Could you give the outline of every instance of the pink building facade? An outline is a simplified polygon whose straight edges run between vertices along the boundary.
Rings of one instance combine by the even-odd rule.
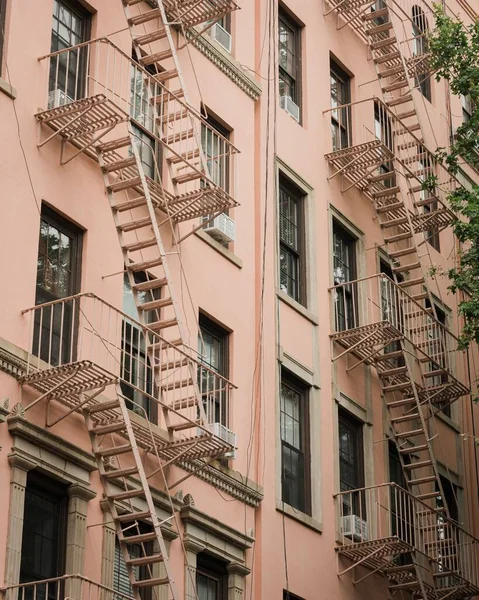
[[[413,0],[244,2],[238,6],[231,0],[0,0],[1,233],[0,374],[0,592],[6,598],[186,600],[377,598],[400,592],[407,598],[459,599],[479,595],[479,541],[476,412],[471,396],[477,356],[456,350],[461,319],[443,273],[457,261],[458,244],[452,233],[447,191],[477,183],[478,171],[466,163],[454,178],[433,157],[474,109],[469,98],[457,98],[427,70],[427,32],[434,23],[430,4]],[[474,5],[458,0],[447,9],[469,23],[477,17]]]

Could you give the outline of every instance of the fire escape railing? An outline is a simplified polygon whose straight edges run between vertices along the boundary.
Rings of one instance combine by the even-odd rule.
[[[362,564],[378,571],[393,569],[399,555],[417,552],[430,561],[432,568],[432,575],[436,582],[436,590],[441,598],[454,589],[454,597],[471,596],[479,594],[479,540],[467,532],[458,524],[442,515],[395,483],[385,483],[358,489],[343,491],[335,495],[337,529],[340,534],[338,552],[354,560],[360,557],[365,559]]]
[[[237,150],[230,141],[208,123],[199,112],[184,101],[178,91],[172,91],[153,74],[136,62],[109,39],[103,37],[48,54],[38,59],[43,67],[46,92],[43,111],[35,115],[39,122],[61,130],[63,138],[81,147],[83,151],[91,150],[96,141],[93,134],[106,131],[120,122],[129,119],[172,155],[176,156],[175,163],[181,166],[184,162],[185,177],[178,176],[174,182],[169,180],[166,169],[162,175],[162,184],[171,190],[175,185],[183,195],[200,190],[206,186],[220,189],[226,205],[235,206],[234,194]],[[208,164],[209,176],[204,173],[197,146],[197,139],[201,140]],[[85,115],[93,108],[95,112],[85,128]],[[61,121],[62,110],[69,118]],[[78,120],[72,120],[72,110],[76,113]]]
[[[195,389],[199,390],[206,413],[206,427],[217,424],[231,427],[231,408],[233,384],[208,366],[194,349],[182,350],[154,331],[112,305],[93,294],[80,294],[27,309],[21,312],[28,319],[30,352],[28,356],[26,378],[41,391],[47,393],[49,398],[68,403],[68,387],[64,379],[60,394],[55,394],[51,381],[47,381],[43,391],[42,378],[53,369],[72,377],[71,395],[78,393],[76,376],[83,377],[81,392],[87,391],[90,377],[92,390],[117,381],[131,394],[125,393],[133,410],[145,417],[143,398],[147,398],[162,408],[169,408],[171,424],[197,420]],[[163,374],[154,381],[152,367],[148,360],[148,346],[153,349],[156,370]],[[203,427],[198,424],[198,432],[194,429],[181,433],[181,437],[197,434]],[[72,406],[78,406],[78,400],[72,400]],[[166,425],[159,420],[158,424],[166,429]]]

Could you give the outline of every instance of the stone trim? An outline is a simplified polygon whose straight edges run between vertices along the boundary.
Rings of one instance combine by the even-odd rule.
[[[204,467],[199,459],[186,462],[182,462],[178,466],[187,472],[227,493],[232,497],[251,507],[258,507],[263,498],[263,491],[258,485],[244,477],[240,473],[222,466],[217,462]],[[96,462],[93,455],[78,448],[40,427],[18,417],[8,416],[10,433],[29,440],[40,446],[51,450],[53,440],[55,451],[63,452],[66,459],[91,472],[96,469]],[[18,380],[26,373],[28,353],[11,343],[0,337],[0,369]],[[0,407],[0,419],[9,414],[7,398]]]
[[[233,58],[224,50],[213,39],[206,35],[201,35],[193,40],[194,35],[197,35],[198,29],[193,28],[192,30],[186,32],[186,40],[192,40],[191,44],[196,48],[215,65],[231,80],[243,91],[251,98],[256,101],[262,93],[261,87],[242,67],[238,61]]]
[[[9,84],[6,80],[0,78],[0,92],[2,92],[12,99],[15,100],[17,96],[17,92],[15,88]]]

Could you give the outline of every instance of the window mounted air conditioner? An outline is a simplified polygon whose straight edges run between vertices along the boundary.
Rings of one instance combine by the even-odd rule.
[[[231,53],[231,42],[232,38],[231,34],[218,23],[215,23],[211,28],[210,33],[211,37],[217,41],[227,52]]]
[[[49,92],[48,99],[48,108],[50,109],[59,107],[74,101],[73,99],[66,94],[62,89],[56,89]]]
[[[280,104],[281,108],[285,110],[292,118],[299,122],[300,116],[300,109],[298,105],[294,103],[294,102],[290,96],[280,96]]]
[[[211,434],[232,446],[236,449],[236,434],[225,426],[220,423],[216,422],[215,423],[211,423],[204,426]],[[236,451],[235,449],[230,452],[225,453],[222,458],[227,458],[236,459]]]
[[[367,541],[368,539],[368,533],[367,522],[361,519],[355,515],[346,515],[341,518],[341,531],[344,536],[347,537],[356,542]]]
[[[235,241],[235,221],[224,213],[222,213],[204,226],[204,230],[215,239],[224,243],[233,242]]]

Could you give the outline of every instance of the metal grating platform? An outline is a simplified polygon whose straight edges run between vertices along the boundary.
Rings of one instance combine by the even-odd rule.
[[[379,345],[385,345],[395,340],[401,339],[404,336],[388,321],[383,321],[335,333],[330,336],[332,340],[337,342],[346,348],[356,347],[351,352],[361,359],[366,359],[365,362],[369,364],[373,362],[373,358],[367,359],[365,358],[370,355],[374,346]]]
[[[390,558],[402,554],[409,553],[414,551],[414,546],[395,536],[391,536],[375,540],[352,543],[335,548],[337,553],[348,558],[354,562],[362,561],[361,565],[375,570],[385,568],[391,563]]]
[[[209,21],[214,21],[239,8],[237,4],[232,0],[163,0],[163,4],[170,20],[180,22],[186,29]]]

